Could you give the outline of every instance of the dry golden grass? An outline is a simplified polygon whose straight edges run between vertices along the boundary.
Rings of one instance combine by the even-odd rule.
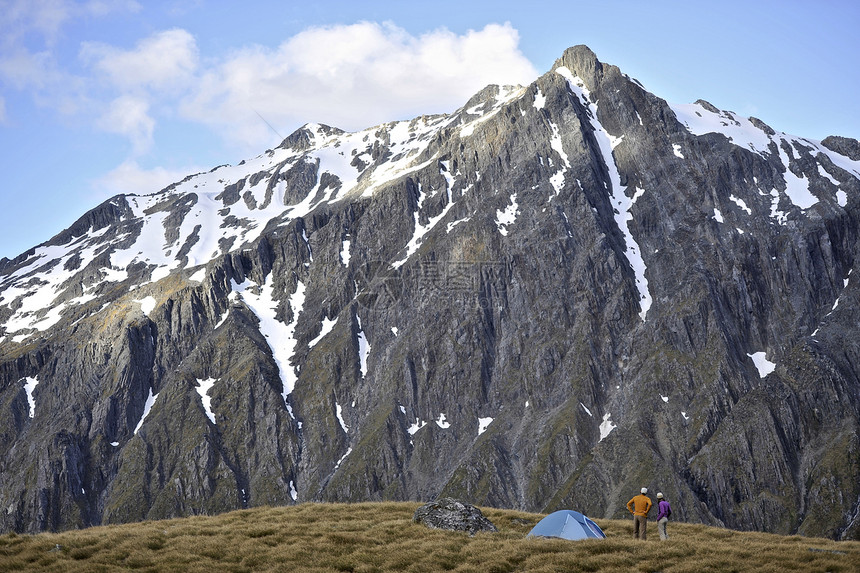
[[[427,529],[410,521],[417,503],[363,503],[359,504],[304,504],[290,507],[250,509],[211,517],[199,517],[103,527],[53,534],[0,536],[0,571],[207,571],[245,572],[256,571],[349,572],[561,572],[706,572],[757,571],[765,573],[789,571],[856,572],[860,561],[860,542],[837,542],[825,539],[738,532],[692,524],[670,523],[670,540],[660,543],[653,523],[649,528],[652,538],[645,542],[632,540],[632,521],[596,520],[608,536],[606,540],[567,541],[556,539],[526,539],[526,534],[542,515],[486,508],[483,513],[500,528],[498,533],[476,535]]]

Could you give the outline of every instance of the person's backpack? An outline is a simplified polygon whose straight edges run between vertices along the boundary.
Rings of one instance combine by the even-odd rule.
[[[670,517],[672,513],[671,506],[668,501],[667,504],[667,517]]]

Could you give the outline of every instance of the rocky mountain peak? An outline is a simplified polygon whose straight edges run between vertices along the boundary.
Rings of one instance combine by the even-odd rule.
[[[577,45],[567,49],[559,59],[555,63],[552,69],[554,70],[560,67],[566,67],[576,76],[582,78],[589,90],[596,89],[598,83],[603,72],[603,65],[598,59],[596,55],[591,49],[584,45]]]
[[[468,503],[542,511],[574,507],[596,517],[623,517],[626,500],[643,486],[664,491],[680,519],[748,529],[856,539],[860,504],[860,342],[855,341],[860,169],[855,140],[834,137],[818,143],[706,103],[669,104],[583,47],[576,45],[528,87],[486,87],[453,113],[387,123],[353,133],[310,123],[257,157],[194,175],[147,196],[117,196],[85,214],[73,226],[0,267],[0,527],[5,530],[42,531],[309,501],[462,499]]]

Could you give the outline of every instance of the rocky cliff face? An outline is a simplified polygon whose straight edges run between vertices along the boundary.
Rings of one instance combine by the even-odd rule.
[[[665,493],[679,519],[786,533],[860,539],[860,336],[860,286],[856,275],[860,210],[860,142],[836,136],[819,142],[789,135],[706,103],[672,107],[581,45],[566,51],[550,71],[526,87],[488,87],[453,114],[385,124],[355,134],[310,124],[258,158],[195,175],[150,196],[116,196],[52,239],[0,267],[0,529],[32,532],[317,500],[426,500],[446,495],[476,504],[542,511],[573,507],[595,517],[624,517],[624,503],[644,485]]]

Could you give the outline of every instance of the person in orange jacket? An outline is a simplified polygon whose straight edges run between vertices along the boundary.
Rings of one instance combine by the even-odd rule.
[[[647,488],[643,487],[640,494],[633,497],[627,504],[627,509],[633,514],[634,520],[634,538],[639,539],[646,540],[647,515],[652,506],[652,502],[647,495]]]

